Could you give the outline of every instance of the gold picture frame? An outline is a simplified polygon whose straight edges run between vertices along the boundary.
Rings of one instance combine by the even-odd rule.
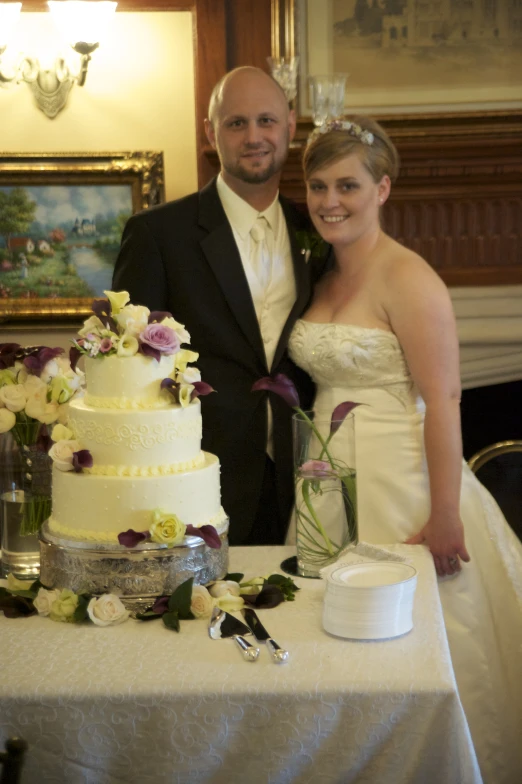
[[[165,198],[163,153],[155,151],[132,152],[64,153],[0,153],[0,323],[13,319],[36,320],[80,318],[90,314],[93,296],[102,295],[103,288],[109,287],[123,226],[131,214],[163,202]]]
[[[454,125],[458,133],[468,133],[470,128],[474,128],[474,132],[482,133],[483,128],[511,126],[519,128],[522,115],[522,81],[510,90],[511,99],[499,100],[493,87],[489,92],[482,87],[483,97],[481,101],[468,99],[461,101],[454,99],[432,103],[426,101],[417,103],[416,99],[407,106],[402,105],[398,100],[395,106],[375,106],[368,102],[361,106],[354,104],[354,111],[371,114],[386,124],[388,129],[399,135],[416,135],[448,133]],[[310,75],[306,49],[303,45],[303,37],[307,22],[307,6],[316,1],[323,17],[334,0],[272,0],[272,56],[300,56],[298,94],[294,105],[298,118],[298,139],[305,136],[313,127],[310,106],[304,110],[304,92],[308,93],[307,80]],[[331,63],[330,42],[324,40],[324,22],[322,26],[313,24],[311,34],[322,59],[321,73],[328,72],[327,60]],[[448,82],[443,80],[440,86],[446,89]],[[347,83],[347,95],[350,89],[350,79]],[[433,47],[434,52],[440,51],[440,47]],[[520,24],[522,24],[522,8],[520,14]],[[522,59],[521,49],[517,56]]]

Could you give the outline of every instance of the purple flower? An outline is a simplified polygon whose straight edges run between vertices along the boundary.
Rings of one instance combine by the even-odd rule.
[[[194,388],[191,394],[191,400],[201,396],[205,396],[215,391],[210,385],[202,381],[194,382]]]
[[[42,373],[43,369],[47,363],[64,353],[64,349],[60,348],[51,348],[42,346],[38,346],[28,357],[27,355],[23,361],[23,364],[29,373],[38,376]]]
[[[162,380],[160,385],[161,389],[167,390],[173,397],[175,402],[179,404],[179,391],[180,385],[174,379],[170,378],[166,378]]]
[[[0,370],[6,369],[10,367],[14,366],[16,359],[16,354],[21,348],[20,344],[14,343],[2,343],[0,346]]]
[[[331,477],[335,475],[331,465],[325,461],[311,459],[307,461],[298,468],[299,476],[305,479],[315,479]]]
[[[332,413],[330,431],[330,437],[334,435],[340,427],[348,414],[356,407],[360,404],[349,401],[345,401],[337,406]]]
[[[118,535],[118,540],[121,546],[125,546],[131,548],[150,538],[150,531],[137,532],[132,529],[128,529],[127,531],[123,532]]]
[[[147,346],[162,354],[171,355],[177,353],[180,349],[180,341],[174,330],[169,327],[156,323],[146,325],[148,326],[140,333],[139,337],[143,349]]]
[[[69,350],[69,358],[72,371],[76,371],[77,364],[79,360],[83,353],[79,350],[78,346],[83,346],[83,339],[79,339],[77,342],[77,345],[73,345]]]
[[[221,549],[221,539],[214,526],[210,525],[204,525],[200,527],[196,527],[190,524],[186,526],[186,534],[192,536],[200,537],[204,540],[208,547],[215,549]]]
[[[101,340],[99,348],[101,353],[107,353],[113,348],[113,344],[111,339],[107,337],[106,337]]]
[[[72,460],[74,471],[79,474],[83,468],[91,468],[93,465],[93,460],[92,455],[89,450],[85,449],[73,452]]]
[[[163,596],[157,598],[154,603],[151,609],[155,614],[162,615],[168,611],[169,596]]]
[[[172,318],[172,314],[168,312],[164,311],[153,311],[149,313],[148,323],[150,324],[158,322],[162,322],[166,318]]]
[[[254,383],[251,391],[268,391],[280,395],[291,408],[300,408],[300,403],[298,394],[294,384],[285,374],[279,373],[273,377],[265,377]]]

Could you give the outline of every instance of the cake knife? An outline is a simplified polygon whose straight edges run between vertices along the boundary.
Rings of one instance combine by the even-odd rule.
[[[247,661],[256,661],[260,651],[257,647],[250,645],[243,635],[250,633],[251,629],[241,621],[218,607],[214,607],[210,620],[208,629],[209,635],[212,639],[233,638],[243,654],[243,658]]]
[[[283,663],[289,660],[289,651],[282,649],[268,633],[254,610],[250,608],[244,608],[242,611],[245,621],[250,630],[258,642],[265,642],[272,658],[275,663]]]

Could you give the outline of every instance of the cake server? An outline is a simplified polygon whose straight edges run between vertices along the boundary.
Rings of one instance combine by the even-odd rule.
[[[258,642],[265,642],[272,658],[275,663],[283,663],[289,660],[289,652],[281,648],[269,634],[261,622],[255,611],[249,607],[242,610],[246,623]]]
[[[208,629],[209,635],[213,639],[232,638],[241,650],[243,657],[246,661],[256,661],[260,652],[259,648],[250,645],[243,635],[251,633],[249,627],[233,616],[217,607],[214,607],[210,620]]]

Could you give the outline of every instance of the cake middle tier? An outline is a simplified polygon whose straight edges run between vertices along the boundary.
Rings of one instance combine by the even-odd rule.
[[[204,456],[201,450],[202,424],[200,404],[197,398],[186,408],[174,404],[161,409],[135,411],[111,409],[95,409],[82,399],[71,401],[68,425],[83,449],[89,450],[93,458],[93,467],[86,472],[93,474],[133,476],[174,473],[196,467],[204,463]]]
[[[52,510],[49,526],[50,532],[65,538],[104,543],[118,543],[118,534],[130,529],[141,532],[149,529],[154,510],[160,509],[169,514],[174,514],[186,525],[191,524],[197,527],[208,524],[214,525],[219,532],[225,530],[227,518],[221,506],[220,492],[219,459],[210,453],[204,453],[205,463],[201,468],[167,476],[134,477],[108,476],[95,476],[83,473],[63,472],[54,467],[53,471]]]

